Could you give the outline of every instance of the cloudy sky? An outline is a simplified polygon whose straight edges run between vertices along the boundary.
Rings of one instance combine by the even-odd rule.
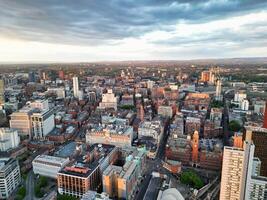
[[[254,57],[267,56],[267,0],[181,0],[177,1],[171,0],[0,0],[0,62],[76,62],[116,60],[187,59],[240,57]]]

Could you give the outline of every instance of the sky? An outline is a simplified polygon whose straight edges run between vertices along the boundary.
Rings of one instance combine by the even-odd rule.
[[[0,63],[9,62],[13,63],[24,62],[82,62],[105,61],[136,60],[180,60],[214,58],[252,57],[267,57],[267,0],[181,0],[177,1],[171,0],[0,0]]]

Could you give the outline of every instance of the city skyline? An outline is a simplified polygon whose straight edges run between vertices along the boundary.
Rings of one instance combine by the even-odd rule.
[[[0,51],[0,63],[51,62],[82,62],[105,61],[134,60],[178,60],[244,57],[266,57],[267,47],[266,33],[267,9],[267,1],[244,1],[238,0],[234,1],[222,0],[216,1],[212,0],[195,2],[191,1],[124,1],[120,0],[104,2],[94,1],[65,1],[64,4],[54,1],[34,1],[25,0],[21,1],[14,0],[10,1],[0,1],[1,10],[0,17],[0,40],[1,44]]]

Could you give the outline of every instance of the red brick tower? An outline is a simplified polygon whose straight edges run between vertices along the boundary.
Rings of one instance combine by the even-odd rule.
[[[199,136],[198,131],[195,131],[193,135],[192,144],[192,161],[193,163],[197,163],[198,161],[198,156],[199,140]]]

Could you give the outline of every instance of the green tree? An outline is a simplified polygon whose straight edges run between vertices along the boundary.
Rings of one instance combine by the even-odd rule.
[[[236,132],[240,131],[242,127],[241,127],[240,123],[236,120],[232,120],[229,124],[229,129],[234,132]]]
[[[23,186],[21,186],[18,190],[17,194],[16,195],[15,200],[23,200],[26,195],[26,188]]]
[[[195,171],[191,170],[187,171],[186,171],[181,174],[181,182],[185,184],[189,185],[194,188],[199,189],[204,186],[204,184],[202,180]]]

